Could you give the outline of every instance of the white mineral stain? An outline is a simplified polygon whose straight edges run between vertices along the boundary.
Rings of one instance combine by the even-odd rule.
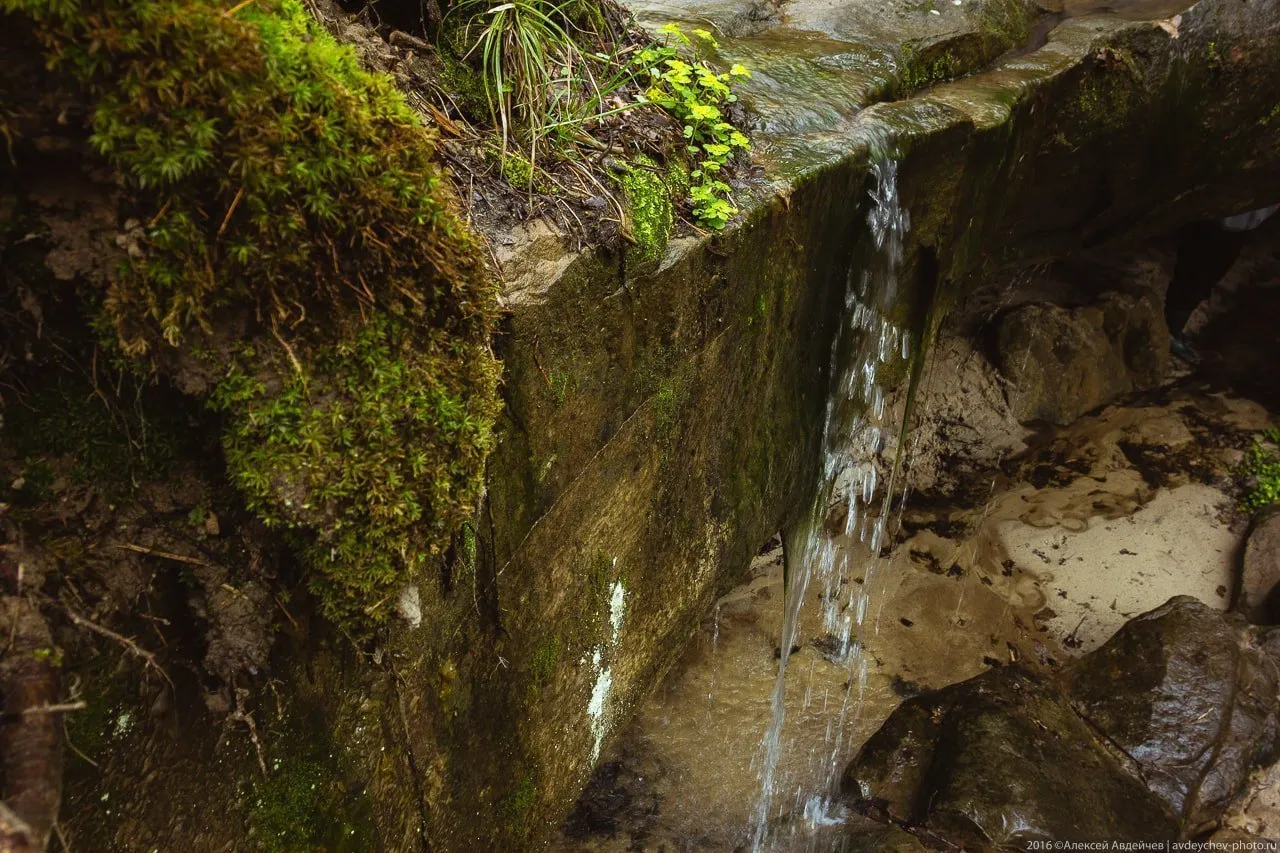
[[[591,664],[597,675],[587,709],[590,718],[593,741],[591,759],[592,763],[598,760],[604,738],[608,732],[607,708],[613,681],[611,669],[603,664],[605,652],[616,649],[626,609],[626,589],[620,581],[616,581],[611,585],[610,596],[609,619],[611,633],[607,641],[592,652]]]
[[[612,676],[609,668],[601,666],[601,651],[595,650],[592,663],[598,674],[588,706],[587,712],[591,719],[591,727],[593,738],[593,743],[591,759],[592,764],[598,759],[604,737],[607,733],[607,723],[605,715],[607,701],[612,687]]]
[[[625,595],[625,589],[620,581],[615,581],[611,589],[610,612],[610,621],[612,628],[612,644],[617,645],[622,622],[625,615],[626,606]]]

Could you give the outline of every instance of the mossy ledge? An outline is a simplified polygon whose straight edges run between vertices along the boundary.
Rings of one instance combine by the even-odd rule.
[[[120,174],[144,239],[100,293],[85,291],[84,301],[106,345],[142,371],[155,370],[208,400],[224,416],[224,444],[230,476],[265,522],[293,530],[326,613],[360,633],[382,620],[400,583],[443,551],[478,501],[498,400],[499,366],[488,345],[498,316],[497,294],[475,241],[452,211],[452,196],[434,156],[434,136],[384,75],[368,73],[293,0],[233,4],[201,0],[0,0],[5,27],[19,29],[21,42],[37,45],[46,69],[85,100],[90,145]]]

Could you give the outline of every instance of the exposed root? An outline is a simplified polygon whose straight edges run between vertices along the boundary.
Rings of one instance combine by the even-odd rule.
[[[12,640],[9,651],[0,662],[0,690],[4,703],[4,715],[0,722],[0,765],[3,769],[3,801],[0,805],[0,853],[34,853],[45,849],[57,816],[61,798],[62,776],[61,718],[58,711],[59,671],[48,658],[53,642],[46,622],[30,601],[14,597],[0,598],[0,622]]]
[[[251,714],[246,708],[246,701],[250,693],[247,688],[234,687],[235,708],[228,716],[226,722],[227,727],[236,722],[242,723],[246,726],[251,741],[255,749],[256,757],[263,776],[267,777],[267,769],[262,745],[258,733],[256,723]]]

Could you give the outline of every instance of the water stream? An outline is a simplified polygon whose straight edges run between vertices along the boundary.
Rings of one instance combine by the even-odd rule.
[[[863,268],[849,270],[844,301],[845,320],[831,345],[832,389],[828,397],[821,440],[820,479],[808,517],[787,537],[788,570],[778,670],[771,700],[772,716],[756,757],[760,787],[749,831],[753,853],[771,849],[770,821],[789,811],[800,812],[809,823],[820,824],[838,820],[830,794],[840,771],[847,726],[856,719],[866,683],[866,663],[861,652],[863,630],[876,625],[873,618],[869,624],[871,578],[885,537],[893,482],[878,490],[880,473],[873,461],[886,442],[885,394],[880,373],[892,360],[911,357],[910,334],[888,319],[897,297],[897,273],[910,217],[900,204],[897,189],[897,161],[883,156],[872,165],[871,205],[866,219],[874,245],[873,255]],[[796,647],[804,602],[812,584],[821,584],[822,625],[831,654],[848,668],[851,687],[829,713],[819,786],[796,784],[779,771],[786,728],[786,683],[790,653]],[[840,549],[825,529],[835,504],[842,503],[844,512],[843,534],[865,543],[873,565],[852,567],[849,548]],[[862,573],[861,583],[849,583],[854,567]]]

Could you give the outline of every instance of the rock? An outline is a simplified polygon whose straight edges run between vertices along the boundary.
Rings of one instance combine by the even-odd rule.
[[[896,827],[885,826],[871,830],[855,830],[847,833],[844,839],[844,845],[838,848],[846,853],[926,853],[926,849],[919,839]]]
[[[1159,305],[1151,296],[1106,292],[1095,303],[1072,309],[1045,303],[1026,304],[1008,312],[1001,321],[997,339],[999,369],[1011,385],[1006,395],[1015,414],[1021,422],[1044,421],[1065,425],[1080,416],[1133,391],[1153,387],[1162,380],[1169,365],[1169,334]]]
[[[1135,761],[1148,786],[1179,818],[1189,833],[1213,823],[1245,786],[1255,765],[1273,760],[1277,752],[1280,701],[1276,663],[1259,648],[1259,639],[1237,615],[1224,615],[1191,598],[1181,596],[1129,622],[1102,647],[1072,664],[1064,678],[1075,709]]]
[[[1253,521],[1246,543],[1236,589],[1233,609],[1255,624],[1280,624],[1280,602],[1275,594],[1280,587],[1280,504],[1261,511]]]
[[[1031,841],[1171,839],[1177,837],[1177,824],[1157,797],[1153,796],[1072,710],[1067,698],[1056,684],[1015,666],[993,670],[968,681],[906,701],[864,747],[845,773],[844,790],[864,807],[881,807],[893,818],[921,825],[952,843],[973,850],[1022,850]]]
[[[921,826],[950,842],[975,850],[1023,849],[1029,841],[1109,838],[1147,840],[1188,837],[1208,829],[1245,788],[1254,769],[1275,759],[1280,743],[1280,673],[1270,648],[1279,646],[1280,632],[1250,628],[1239,615],[1218,613],[1195,599],[1180,596],[1128,623],[1103,646],[1072,664],[1060,677],[1042,676],[1014,667],[993,670],[968,681],[910,699],[897,709],[846,769],[843,788],[860,810]]]

